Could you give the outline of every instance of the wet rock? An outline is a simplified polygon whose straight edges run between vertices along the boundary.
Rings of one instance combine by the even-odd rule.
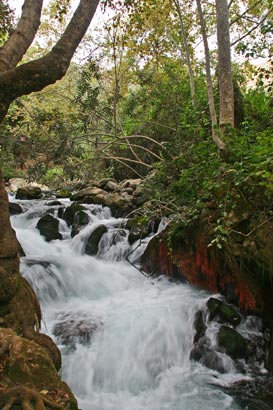
[[[86,243],[85,249],[85,253],[91,256],[97,255],[99,243],[103,235],[103,234],[107,232],[107,227],[104,225],[102,224],[98,226],[97,227],[91,234],[88,239]]]
[[[18,204],[17,203],[9,202],[9,211],[10,215],[12,215],[21,214],[23,211],[22,207]]]
[[[219,346],[223,348],[228,355],[234,359],[247,358],[248,354],[249,354],[247,346],[247,340],[236,331],[229,326],[223,325],[221,327],[217,337]]]
[[[50,201],[45,204],[48,206],[61,206],[62,205],[61,202],[60,202],[56,200],[52,200],[54,201]]]
[[[222,374],[226,372],[225,364],[224,363],[223,359],[219,353],[214,350],[205,343],[199,343],[201,344],[196,344],[191,352],[190,358],[195,361],[197,361],[203,365],[213,370],[215,370]]]
[[[224,391],[228,394],[234,397],[236,403],[238,403],[242,409],[257,410],[272,410],[273,406],[273,382],[272,375],[260,375],[254,379],[256,380],[243,380],[233,384],[233,385],[224,388]]]
[[[86,212],[82,210],[80,210],[75,214],[74,221],[72,226],[71,235],[73,237],[79,233],[81,229],[89,223],[89,218]]]
[[[215,349],[215,347],[212,347],[208,338],[203,335],[194,345],[190,355],[191,360],[196,361],[209,368],[217,371],[222,374],[228,372],[228,368],[227,364],[224,359],[222,354]],[[230,362],[233,361],[229,358]]]
[[[49,214],[48,214],[44,216],[38,221],[36,228],[40,231],[40,234],[44,236],[47,242],[48,241],[59,239],[62,240],[62,236],[59,232],[59,221],[51,215]]]
[[[87,209],[81,205],[77,203],[73,203],[73,204],[66,208],[64,212],[63,213],[62,217],[66,222],[68,226],[71,226],[73,224],[75,216],[79,211],[83,211]]]
[[[54,326],[53,331],[54,336],[57,338],[57,342],[73,348],[75,347],[76,343],[86,344],[90,344],[94,332],[102,327],[102,323],[100,320],[96,319],[79,316],[68,313],[70,314],[65,314],[61,317],[59,322]]]
[[[24,187],[19,188],[16,194],[16,199],[29,200],[34,199],[38,199],[42,198],[42,193],[41,188],[37,187],[26,186]]]
[[[237,326],[241,321],[241,317],[239,313],[232,306],[225,303],[218,299],[214,298],[210,298],[207,303],[207,307],[209,311],[209,320],[214,320],[219,322],[220,323],[227,323],[232,325],[233,326]]]
[[[203,337],[206,331],[207,327],[205,324],[203,317],[203,313],[200,311],[198,311],[195,316],[195,320],[194,325],[195,331],[194,342],[196,343],[202,337]]]
[[[268,370],[273,371],[273,330],[271,327],[271,332],[268,328],[266,332],[266,337],[268,344],[266,355],[266,366]]]
[[[116,229],[112,237],[112,241],[111,245],[116,245],[118,243],[122,242],[126,236],[127,235],[126,230],[122,229]]]
[[[129,219],[127,222],[126,227],[129,231],[128,241],[131,246],[136,240],[142,239],[148,236],[149,234],[149,227],[148,223],[147,218],[140,217],[136,217],[136,218]]]

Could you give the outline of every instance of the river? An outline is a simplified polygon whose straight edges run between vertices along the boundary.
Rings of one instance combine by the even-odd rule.
[[[43,315],[43,332],[48,334],[55,340],[62,352],[63,361],[62,378],[67,381],[77,398],[81,410],[222,410],[227,409],[238,410],[243,409],[221,388],[243,377],[230,363],[226,374],[221,374],[189,359],[193,344],[195,312],[204,308],[210,295],[187,284],[173,282],[164,277],[148,278],[124,259],[138,244],[129,245],[127,239],[128,234],[122,227],[124,220],[111,217],[109,209],[94,205],[86,205],[90,223],[72,239],[70,229],[60,218],[60,230],[64,239],[46,242],[36,228],[37,220],[47,212],[57,214],[59,206],[48,206],[45,201],[19,201],[25,212],[11,217],[12,223],[26,256],[21,258],[21,274],[32,284],[41,304]],[[99,252],[96,257],[85,255],[84,249],[87,238],[98,224],[105,224],[109,229],[100,242]],[[145,246],[145,241],[129,258],[136,266]],[[62,206],[70,205],[69,201],[63,200]]]

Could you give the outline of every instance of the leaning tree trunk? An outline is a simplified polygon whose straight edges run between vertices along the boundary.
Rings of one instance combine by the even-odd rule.
[[[43,0],[25,0],[21,17],[17,26],[6,43],[0,49],[0,124],[4,118],[12,101],[18,97],[38,91],[62,78],[65,74],[75,51],[86,31],[99,4],[99,0],[80,0],[78,6],[65,31],[50,52],[39,59],[18,65],[34,38],[40,24],[40,18]],[[57,347],[49,337],[40,333],[41,312],[37,297],[29,284],[19,273],[19,245],[14,231],[10,222],[8,200],[0,164],[0,317],[1,321],[0,328],[12,329],[17,333],[16,340],[30,339],[35,342],[32,346],[33,350],[32,359],[40,347],[46,352],[47,368],[53,368],[54,363],[57,372],[61,365],[60,353]],[[8,364],[4,369],[6,380],[5,393],[0,393],[0,408],[11,409],[15,403],[25,409],[33,408],[37,410],[45,408],[39,393],[31,389],[31,393],[23,386],[13,388],[12,383],[17,384],[17,379],[10,376]],[[43,386],[51,386],[51,382],[56,389],[63,389],[70,398],[71,404],[69,410],[78,408],[71,392],[61,381],[57,373],[54,382],[43,369],[44,362],[37,359],[33,368],[42,370]],[[9,350],[11,337],[9,335],[6,341],[0,340],[0,358]],[[21,366],[22,373],[31,376],[29,368]],[[35,390],[39,380],[33,379],[32,386]],[[64,408],[53,402],[52,408]],[[2,381],[3,377],[2,368],[0,370]],[[25,378],[20,376],[23,384]],[[41,387],[37,387],[39,392]]]
[[[218,71],[219,83],[220,105],[220,109],[219,124],[222,135],[225,135],[228,127],[234,127],[234,94],[232,77],[231,64],[230,38],[229,25],[229,16],[227,0],[216,0],[216,10],[217,32],[218,54]]]
[[[69,66],[72,57],[75,51],[86,31],[98,6],[99,0],[81,0],[71,20],[63,34],[49,53],[43,57],[18,66],[17,65],[34,39],[36,33],[40,23],[40,17],[43,1],[41,0],[25,0],[21,17],[16,28],[12,33],[10,37],[0,50],[0,123],[4,119],[7,112],[12,101],[20,96],[30,94],[31,92],[38,91],[62,78],[65,74]],[[5,268],[9,266],[8,271],[18,269],[18,245],[15,234],[10,225],[7,194],[6,194],[1,172],[1,163],[0,166],[0,267]]]

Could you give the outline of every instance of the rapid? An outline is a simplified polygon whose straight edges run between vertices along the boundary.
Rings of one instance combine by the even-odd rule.
[[[140,246],[136,243],[130,246],[127,239],[128,233],[124,227],[124,220],[113,218],[109,209],[96,205],[86,205],[89,222],[77,235],[71,238],[71,230],[63,219],[59,219],[59,228],[64,240],[45,241],[36,228],[37,222],[42,215],[49,212],[58,217],[58,206],[48,206],[46,201],[19,201],[25,212],[11,217],[12,224],[26,256],[21,258],[21,273],[30,282],[39,298],[43,314],[43,332],[51,336],[59,346],[63,357],[62,378],[68,383],[78,400],[80,410],[186,410],[243,409],[221,388],[243,377],[229,362],[226,374],[221,374],[192,360],[190,356],[194,338],[194,322],[196,312],[205,308],[209,294],[188,284],[171,281],[167,277],[149,278],[138,269],[141,255],[149,239],[144,240]],[[96,257],[83,254],[88,235],[100,224],[107,225],[107,232],[103,235]],[[62,200],[62,206],[69,206],[69,200]],[[125,257],[130,254],[129,261]]]

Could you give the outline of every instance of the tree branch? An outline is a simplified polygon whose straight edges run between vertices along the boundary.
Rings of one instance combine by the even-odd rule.
[[[264,1],[262,0],[258,0],[257,2],[252,5],[252,6],[247,9],[240,15],[239,15],[230,22],[230,26],[231,26],[239,20],[243,18],[248,12],[252,10],[261,3]]]
[[[249,35],[254,31],[264,22],[267,17],[272,11],[273,10],[269,10],[263,18],[254,26],[247,32],[242,36],[232,42],[230,46],[232,47],[233,46],[238,43],[238,42],[242,40]]]
[[[2,48],[0,48],[0,72],[8,70],[15,67],[22,58],[25,53],[31,44],[39,27],[40,23],[40,18],[43,4],[43,0],[25,0],[24,4],[22,8],[22,14],[16,28],[12,33]]]
[[[124,157],[110,156],[107,155],[103,157],[106,159],[118,160],[125,161],[137,164],[142,165],[152,170],[153,166],[146,163],[142,161],[139,161]]]
[[[39,91],[48,85],[54,83],[64,76],[69,66],[70,61],[74,53],[89,25],[96,10],[99,0],[81,0],[79,5],[65,31],[60,39],[48,54],[41,58],[24,64],[0,74],[0,111],[0,120],[3,115],[3,107],[1,107],[2,100],[5,105],[9,104],[16,98],[20,96],[29,94],[32,92]]]
[[[123,161],[115,157],[112,157],[114,158],[110,158],[112,159],[120,163],[124,166],[131,170],[134,173],[140,178],[143,179],[144,177],[140,174],[132,167]],[[105,158],[108,159],[109,159],[109,158]]]

